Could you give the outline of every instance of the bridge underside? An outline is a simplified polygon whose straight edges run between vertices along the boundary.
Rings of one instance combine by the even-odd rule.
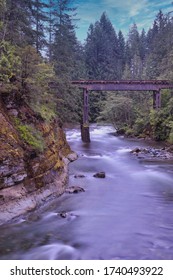
[[[87,81],[72,81],[72,84],[82,89],[83,89],[84,102],[83,107],[83,124],[81,127],[81,131],[82,141],[85,142],[90,142],[89,125],[88,112],[89,104],[88,106],[89,96],[89,91],[152,91],[153,93],[153,108],[157,110],[161,107],[161,90],[164,89],[171,89],[173,88],[173,84],[170,84],[170,82],[165,80],[157,80],[143,81],[145,80],[138,81],[134,80],[134,81],[127,80],[121,81],[93,81],[89,80]]]

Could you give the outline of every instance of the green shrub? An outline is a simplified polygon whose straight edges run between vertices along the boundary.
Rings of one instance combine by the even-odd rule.
[[[11,45],[7,42],[3,41],[0,44],[0,70],[1,68],[0,75],[0,80],[2,80],[4,82],[9,82],[10,78],[14,76],[16,77],[20,74],[21,60],[19,56],[17,55],[17,51],[15,47]]]
[[[127,128],[125,132],[126,136],[134,136],[134,130],[131,128]]]
[[[170,121],[169,124],[170,132],[169,136],[168,141],[170,144],[173,144],[173,121]]]
[[[135,135],[138,135],[142,134],[145,128],[146,122],[145,124],[145,119],[143,118],[137,118],[133,127]]]
[[[169,136],[168,142],[171,144],[173,144],[173,132],[171,132]]]
[[[51,120],[56,118],[55,108],[55,104],[53,104],[50,102],[47,104],[34,104],[33,102],[31,103],[30,104],[31,108],[37,113],[41,115],[41,116],[45,121],[50,122]]]

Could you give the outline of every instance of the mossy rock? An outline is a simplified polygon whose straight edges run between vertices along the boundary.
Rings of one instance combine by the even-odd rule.
[[[15,117],[14,121],[17,129],[22,140],[23,140],[30,146],[36,150],[40,152],[43,152],[45,148],[45,144],[43,136],[40,130],[39,130],[35,127],[33,125],[27,124],[23,124],[20,119],[16,118]]]
[[[63,168],[64,166],[64,164],[62,160],[58,159],[53,169],[55,170],[55,171]]]

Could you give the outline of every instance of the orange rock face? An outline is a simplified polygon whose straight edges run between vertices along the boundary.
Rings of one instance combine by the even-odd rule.
[[[20,105],[5,103],[1,98],[0,103],[0,205],[6,205],[13,200],[18,200],[43,189],[47,190],[52,183],[56,188],[56,182],[62,175],[67,165],[65,160],[72,152],[66,140],[65,134],[62,128],[58,125],[58,121],[54,120],[48,123],[34,113],[28,105],[24,104]],[[58,183],[57,191],[59,186],[61,190],[59,192],[62,193],[62,186]]]

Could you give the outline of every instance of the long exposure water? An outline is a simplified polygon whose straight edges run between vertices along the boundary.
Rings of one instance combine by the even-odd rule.
[[[0,259],[106,259],[110,260],[115,259],[173,259],[173,165],[169,163],[158,161],[153,162],[141,161],[131,154],[130,150],[136,147],[148,147],[148,144],[138,140],[132,140],[116,137],[112,134],[113,130],[112,126],[99,127],[93,126],[91,130],[91,143],[87,144],[81,142],[79,129],[75,128],[67,130],[67,139],[72,149],[78,153],[79,159],[69,165],[69,186],[82,186],[86,191],[76,194],[65,194],[48,203],[40,210],[34,214],[33,219],[22,218],[13,224],[4,225],[0,227]],[[102,179],[93,177],[95,173],[103,170],[106,174],[106,178]],[[68,213],[64,219],[57,214],[63,211]],[[86,175],[84,178],[74,178],[78,174]]]

